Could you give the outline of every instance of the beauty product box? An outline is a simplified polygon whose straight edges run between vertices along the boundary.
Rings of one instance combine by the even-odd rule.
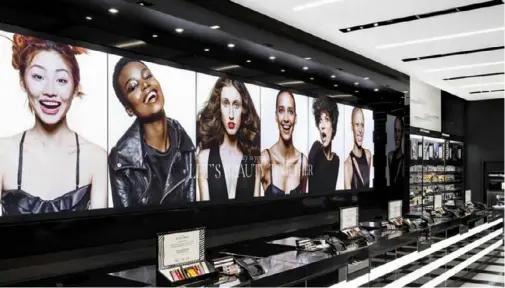
[[[170,287],[177,286],[207,286],[217,279],[218,273],[212,264],[205,260],[205,230],[202,228],[193,230],[181,231],[172,233],[158,234],[157,253],[158,256],[156,281],[158,286],[166,286]]]

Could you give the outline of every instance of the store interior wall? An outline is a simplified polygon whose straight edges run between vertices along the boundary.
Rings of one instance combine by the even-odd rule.
[[[466,147],[465,160],[465,189],[472,189],[472,200],[475,201],[483,202],[485,190],[484,187],[484,161],[503,161],[504,157],[504,99],[492,99],[494,100],[472,101],[467,101],[464,114],[465,124],[465,143]]]

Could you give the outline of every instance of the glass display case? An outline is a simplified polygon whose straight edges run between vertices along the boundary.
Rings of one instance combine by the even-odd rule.
[[[434,199],[434,195],[442,194],[443,204],[455,204],[459,201],[463,201],[464,173],[463,150],[464,146],[463,142],[440,137],[425,136],[412,133],[410,137],[411,144],[410,165],[410,177],[409,181],[410,185],[410,212],[422,212],[433,208]]]
[[[486,203],[488,207],[499,208],[504,209],[505,207],[504,202],[505,198],[504,194],[505,184],[505,175],[504,171],[493,171],[487,173],[486,177],[487,181],[486,185],[487,195],[486,194],[487,203]]]

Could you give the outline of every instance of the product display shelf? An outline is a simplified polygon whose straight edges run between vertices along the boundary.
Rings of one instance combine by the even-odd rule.
[[[454,201],[463,200],[464,179],[463,154],[463,143],[460,139],[454,140],[449,135],[441,133],[414,128],[414,132],[411,132],[410,177],[410,212],[420,212],[433,208],[433,195],[442,194],[443,204],[454,204],[447,201]]]

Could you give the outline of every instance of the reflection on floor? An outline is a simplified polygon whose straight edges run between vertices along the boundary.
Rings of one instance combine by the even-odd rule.
[[[436,287],[505,287],[504,272],[504,258],[503,245],[494,250],[466,268],[447,280],[445,283],[442,283]],[[451,246],[444,250],[436,252],[427,257],[420,259],[397,270],[365,284],[360,287],[383,287],[406,275],[414,272],[421,267],[427,264],[443,257],[469,244],[484,235],[475,235],[466,240]],[[420,287],[428,282],[432,279],[442,274],[496,242],[500,238],[494,238],[493,240],[486,243],[453,260],[425,275],[419,275],[419,278],[407,285],[409,287]],[[372,268],[380,266],[398,257],[402,257],[416,250],[415,247],[403,247],[396,251],[388,252],[387,254],[378,256],[372,259]]]

